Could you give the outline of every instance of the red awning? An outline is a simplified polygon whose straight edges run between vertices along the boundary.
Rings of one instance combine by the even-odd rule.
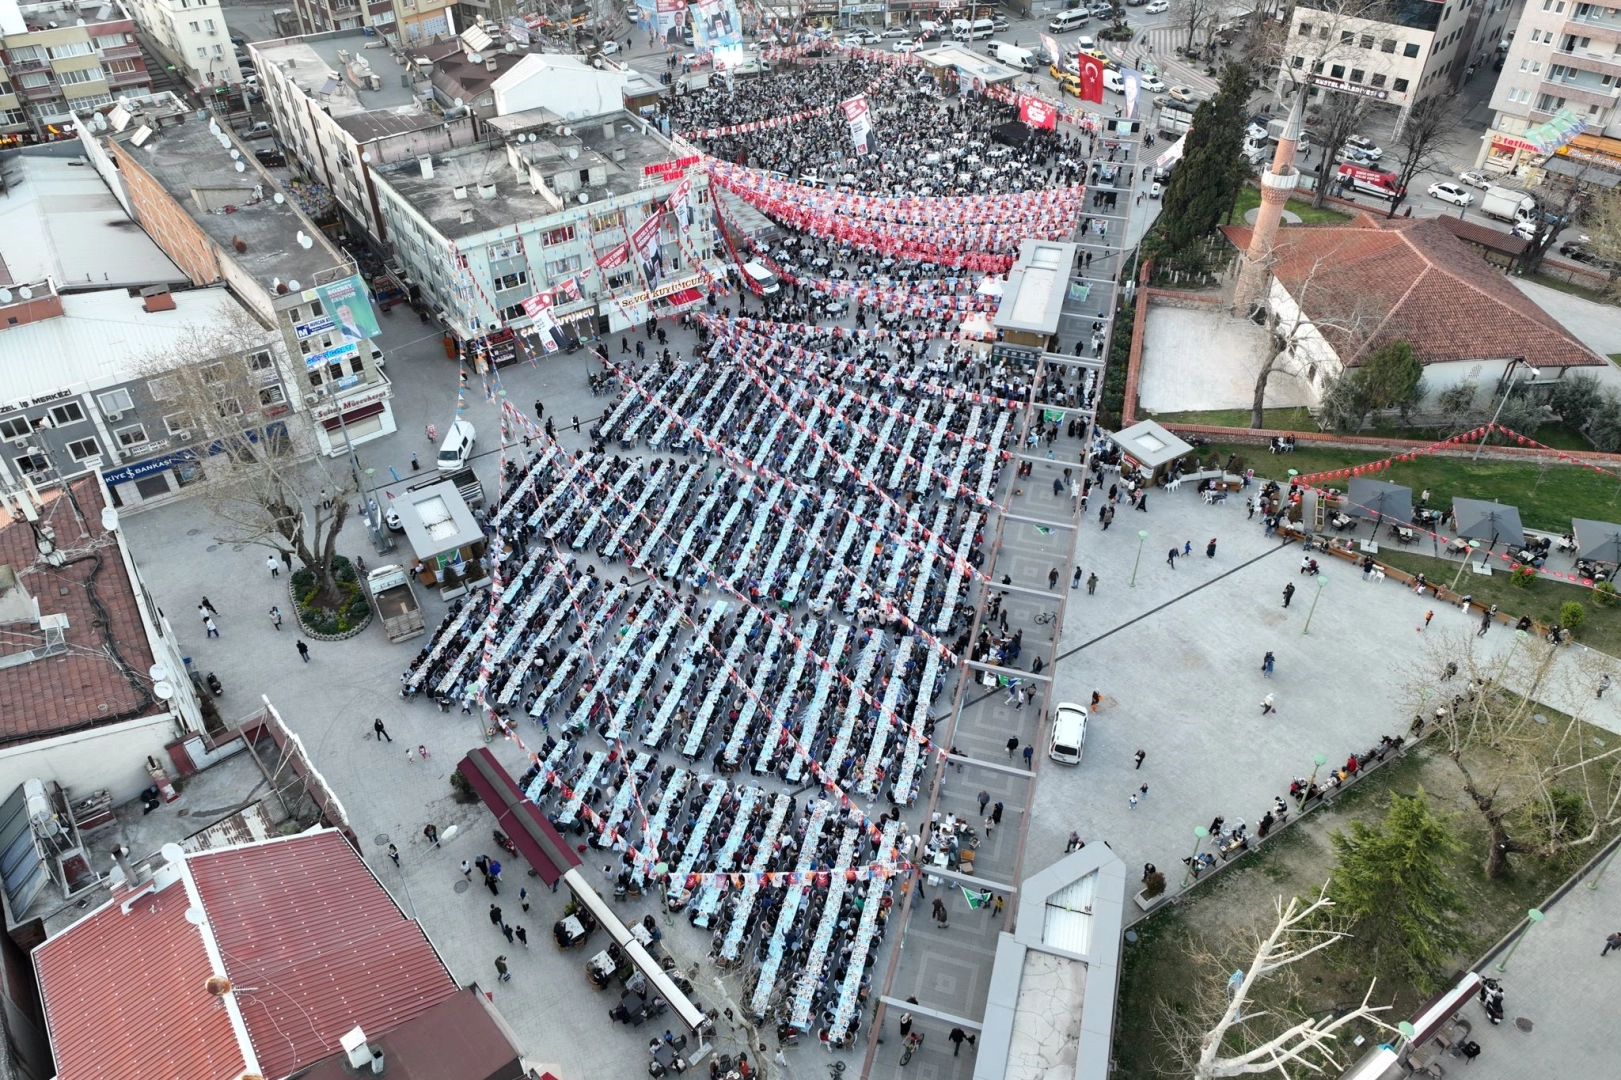
[[[341,419],[337,415],[322,421],[323,427],[329,431],[336,431],[344,424],[350,424],[383,413],[386,406],[381,402],[373,402],[341,414]]]
[[[534,804],[526,798],[507,772],[486,748],[471,750],[458,766],[458,770],[467,780],[475,792],[496,817],[496,825],[507,835],[545,883],[551,887],[568,870],[583,863]]]
[[[660,298],[660,302],[673,307],[681,307],[698,302],[702,299],[702,292],[695,288],[688,288]]]

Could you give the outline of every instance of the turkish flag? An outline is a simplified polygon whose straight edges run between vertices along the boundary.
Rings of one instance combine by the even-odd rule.
[[[1104,64],[1096,58],[1083,53],[1078,56],[1079,73],[1081,85],[1080,99],[1100,104],[1104,101],[1103,80]]]

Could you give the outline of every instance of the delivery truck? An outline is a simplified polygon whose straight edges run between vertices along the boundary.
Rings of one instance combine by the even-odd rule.
[[[1488,216],[1499,220],[1511,222],[1522,220],[1530,220],[1534,218],[1535,200],[1523,191],[1499,186],[1488,187],[1481,201],[1481,211]]]

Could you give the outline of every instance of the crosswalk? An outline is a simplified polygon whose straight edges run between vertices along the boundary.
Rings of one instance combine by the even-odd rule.
[[[1145,65],[1152,66],[1161,79],[1168,84],[1187,85],[1204,94],[1214,94],[1219,81],[1204,74],[1202,68],[1196,68],[1176,55],[1175,49],[1186,41],[1186,27],[1162,26],[1142,31],[1132,42],[1122,46],[1117,43],[1109,44],[1110,55],[1115,55],[1115,49],[1121,48],[1121,63],[1140,68]]]

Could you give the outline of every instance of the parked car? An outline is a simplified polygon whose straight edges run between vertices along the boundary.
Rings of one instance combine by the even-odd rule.
[[[848,32],[843,40],[849,45],[862,46],[878,43],[880,39],[877,33],[861,28],[857,28]]]
[[[1145,9],[1145,14],[1157,14],[1167,12],[1170,7],[1169,0],[1152,0],[1147,5]]]
[[[994,31],[998,33],[1009,31],[1010,27],[1009,22],[1005,16],[1001,14],[995,14],[992,19]]]
[[[1382,158],[1382,149],[1371,140],[1361,135],[1351,135],[1346,140],[1345,145],[1359,151],[1370,160],[1377,161]]]
[[[476,434],[474,427],[469,421],[459,419],[453,421],[437,455],[437,467],[441,470],[456,470],[465,466],[474,449]]]
[[[900,38],[908,36],[908,30],[900,26],[893,26],[885,29],[880,33],[881,38],[887,39]]]
[[[607,56],[615,55],[620,52],[621,47],[618,41],[614,39],[608,39],[602,43],[600,50],[601,54]]]
[[[1087,709],[1081,704],[1070,702],[1060,702],[1056,708],[1050,734],[1048,755],[1052,760],[1065,765],[1078,765],[1082,758],[1088,715]]]
[[[921,47],[913,40],[908,38],[904,38],[895,42],[892,48],[895,53],[904,54],[916,53]]]
[[[1143,91],[1152,94],[1161,94],[1167,91],[1167,86],[1157,76],[1151,75],[1143,75],[1140,81],[1140,86]]]
[[[1447,182],[1431,184],[1427,190],[1430,197],[1458,206],[1467,207],[1473,202],[1473,195],[1458,184]]]
[[[1176,101],[1188,104],[1197,103],[1198,97],[1192,88],[1182,85],[1170,86],[1167,92],[1170,98]]]
[[[1467,170],[1459,174],[1459,179],[1466,184],[1483,190],[1492,186],[1491,180],[1483,172],[1476,170]]]

